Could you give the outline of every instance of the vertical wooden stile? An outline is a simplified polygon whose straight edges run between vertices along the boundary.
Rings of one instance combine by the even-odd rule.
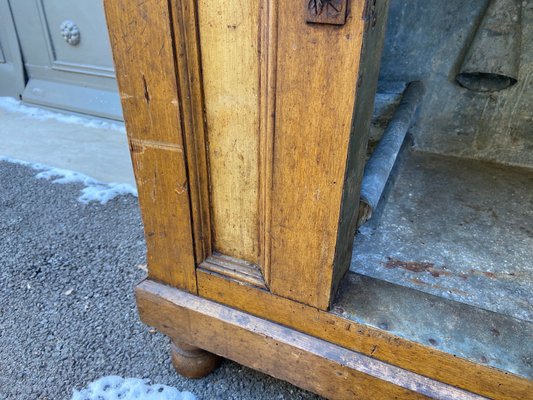
[[[178,95],[177,70],[171,13],[168,0],[153,0],[141,3],[130,1],[105,1],[106,12],[116,68],[120,72],[117,76],[130,148],[137,184],[145,232],[149,273],[150,278],[196,294],[196,281],[193,232],[191,219],[190,186],[186,162],[186,149],[182,122],[183,116]]]

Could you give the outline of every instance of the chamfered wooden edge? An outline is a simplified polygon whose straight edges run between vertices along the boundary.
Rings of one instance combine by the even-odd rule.
[[[482,365],[394,335],[388,332],[349,320],[333,313],[324,311],[280,297],[261,289],[205,271],[197,270],[198,295],[258,317],[263,318],[371,357],[460,388],[494,399],[526,399],[533,391],[533,382],[518,376],[486,365]]]
[[[212,255],[202,262],[199,266],[200,269],[218,274],[234,280],[264,289],[268,289],[261,271],[259,267],[251,263],[218,253],[213,253]]]
[[[193,0],[184,0],[168,2],[174,43],[174,50],[181,121],[184,139],[189,184],[191,211],[191,218],[195,248],[195,256],[197,265],[212,253],[211,222],[209,195],[209,180],[207,146],[207,129],[204,114],[205,109],[200,49],[200,45],[197,9],[197,2]]]
[[[354,107],[352,115],[352,133],[349,141],[341,205],[337,235],[337,246],[335,252],[334,264],[336,267],[333,271],[328,301],[330,307],[343,278],[350,266],[353,246],[353,238],[356,232],[359,206],[360,190],[366,159],[366,154],[371,122],[371,118],[365,117],[373,113],[375,96],[378,84],[381,58],[385,40],[385,32],[388,18],[389,0],[368,0],[364,8],[364,12],[362,17],[365,22],[365,41],[361,50],[361,62],[357,80],[357,87]]]
[[[153,281],[144,280],[135,289],[139,313],[142,320],[167,335],[175,342],[182,341],[255,369],[332,399],[369,399],[384,398],[407,399],[422,398],[459,399],[479,399],[479,396],[325,341],[283,326],[228,307],[223,305]]]

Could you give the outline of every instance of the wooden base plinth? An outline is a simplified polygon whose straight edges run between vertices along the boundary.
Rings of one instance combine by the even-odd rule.
[[[136,287],[138,309],[142,320],[170,337],[176,345],[172,351],[175,368],[184,376],[200,377],[210,372],[216,364],[216,358],[207,351],[232,360],[331,399],[369,399],[384,398],[407,399],[427,398],[456,399],[479,399],[480,397],[463,390],[386,363],[295,330],[165,285],[145,279]]]
[[[198,379],[208,375],[218,366],[220,359],[218,356],[201,349],[182,342],[173,342],[171,346],[171,354],[173,366],[179,374],[189,378]]]

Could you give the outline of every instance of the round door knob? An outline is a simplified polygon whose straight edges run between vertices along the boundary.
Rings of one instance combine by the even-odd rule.
[[[61,24],[60,28],[62,36],[67,43],[73,46],[79,45],[81,38],[80,31],[78,27],[74,22],[69,20],[64,20]]]

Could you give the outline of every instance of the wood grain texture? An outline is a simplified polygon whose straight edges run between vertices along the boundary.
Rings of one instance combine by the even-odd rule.
[[[275,129],[276,88],[277,62],[278,0],[261,0],[260,5],[260,96],[260,137],[259,148],[260,152],[259,187],[259,259],[258,265],[262,272],[265,282],[269,282],[270,278],[271,258],[270,260],[271,240],[272,188],[273,160],[273,148]]]
[[[532,382],[401,338],[325,311],[344,272],[350,251],[366,140],[387,2],[378,0],[376,26],[370,30],[373,19],[364,19],[365,0],[350,1],[346,25],[339,27],[304,23],[306,10],[300,1],[279,3],[275,0],[243,2],[215,2],[188,0],[106,0],[105,5],[147,239],[150,282],[143,282],[137,290],[139,309],[143,319],[172,337],[203,348],[329,397],[418,398],[411,383],[419,383],[423,394],[472,398],[472,394],[454,391],[454,386],[492,398],[521,399],[532,397]],[[259,263],[267,280],[263,279],[254,263]],[[207,301],[183,292],[198,292]],[[208,270],[194,267],[208,263]],[[271,287],[273,293],[257,287]]]
[[[196,264],[198,264],[211,254],[212,248],[209,194],[209,184],[206,129],[204,114],[204,95],[203,91],[199,36],[197,22],[196,0],[170,1],[176,54],[176,61],[178,76],[178,90],[182,129],[184,133],[187,164],[188,169],[193,231],[194,235]]]
[[[199,0],[198,5],[198,14],[206,114],[208,132],[212,219],[214,248],[221,253],[257,264],[259,256],[259,109],[260,71],[259,38],[260,17],[259,0],[239,1],[217,1]]]
[[[203,297],[265,319],[275,322],[293,329],[405,369],[486,397],[497,399],[527,399],[533,392],[533,382],[528,380],[485,365],[477,364],[459,357],[401,338],[390,333],[349,320],[338,315],[301,304],[272,294],[266,291],[223,278],[200,270],[198,276],[198,294]]]
[[[171,355],[172,363],[176,371],[183,376],[193,379],[196,379],[204,377],[210,374],[218,365],[220,361],[220,358],[213,354],[182,342],[173,341],[171,345]]]
[[[248,262],[217,253],[214,253],[200,264],[199,268],[215,273],[240,282],[267,289],[262,273],[256,265]]]
[[[174,39],[168,0],[131,1],[105,0],[105,6],[107,19],[131,153],[138,189],[146,237],[149,274],[150,278],[196,293],[196,279],[188,177],[186,167],[184,143],[177,86]]]
[[[341,347],[265,320],[151,281],[143,281],[136,287],[136,295],[140,314],[143,322],[156,327],[175,341],[183,341],[297,385],[331,399],[374,399],[378,398],[397,399],[437,398],[444,399],[481,399],[478,396],[405,370],[393,366]]]
[[[365,109],[366,113],[354,112],[358,81],[362,65],[374,62],[380,48],[372,49],[376,54],[363,60],[363,45],[367,42],[368,22],[363,19],[364,0],[352,1],[345,25],[339,26],[306,23],[307,8],[303,7],[301,1],[283,2],[282,12],[278,13],[277,77],[272,199],[270,288],[275,294],[323,309],[329,306],[336,277],[341,276],[348,267],[344,257],[336,258],[337,248],[344,252],[351,246],[351,235],[339,236],[342,200],[358,202],[358,194],[350,192],[350,197],[344,191],[348,153],[355,151],[349,144],[352,136],[363,138],[357,142],[363,143],[367,133],[363,130],[352,131],[353,119],[370,120],[372,110]],[[381,31],[386,14],[377,17],[374,29]],[[374,74],[367,76],[363,82],[373,87],[378,77]],[[364,99],[373,103],[373,96]]]

